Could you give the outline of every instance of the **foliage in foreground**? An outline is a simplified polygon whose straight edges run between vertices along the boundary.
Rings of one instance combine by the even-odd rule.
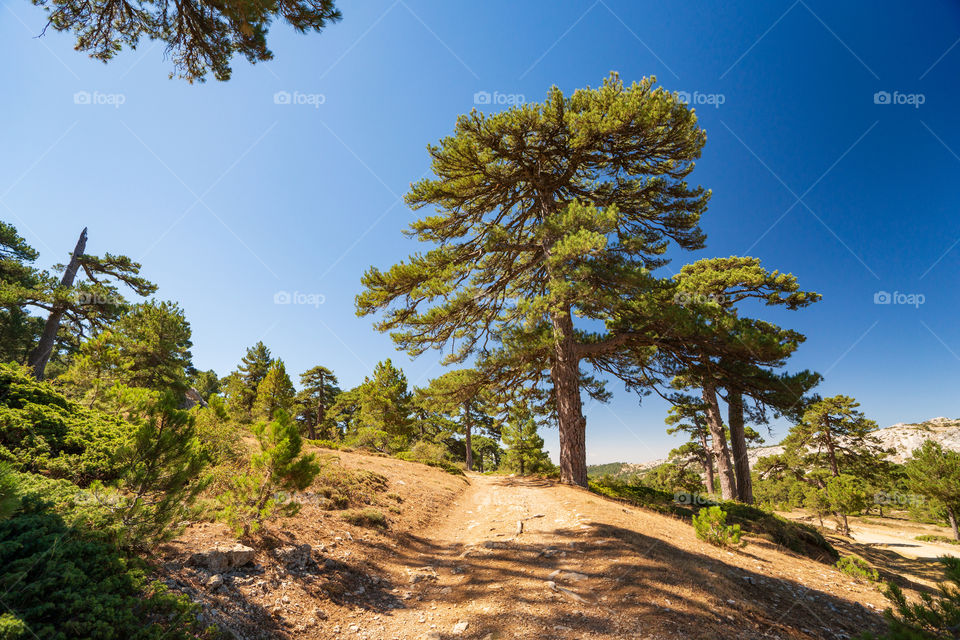
[[[0,639],[35,638],[128,638],[140,640],[215,638],[218,634],[212,629],[205,629],[196,621],[199,608],[184,597],[168,593],[164,584],[147,582],[144,564],[125,555],[107,535],[71,524],[55,511],[55,504],[39,499],[29,487],[21,493],[19,480],[21,475],[0,466],[0,504],[5,505],[6,518],[0,518],[0,590],[4,595],[4,604],[9,610],[0,620]],[[68,482],[43,479],[63,489]]]
[[[880,638],[883,640],[950,640],[960,637],[960,558],[943,556],[939,560],[946,566],[946,581],[938,586],[939,593],[935,596],[925,593],[921,593],[919,602],[909,603],[898,585],[890,584],[884,593],[893,603],[893,607],[886,610],[885,615],[889,624],[889,631]],[[865,635],[864,640],[875,638],[875,636]]]
[[[719,547],[740,547],[745,546],[746,542],[741,540],[742,534],[740,524],[726,525],[727,513],[718,506],[711,506],[701,510],[698,514],[693,517],[692,523],[698,538],[709,543]]]

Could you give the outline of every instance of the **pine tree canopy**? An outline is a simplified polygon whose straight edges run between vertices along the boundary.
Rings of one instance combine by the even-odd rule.
[[[210,71],[217,80],[229,80],[232,70],[229,62],[235,54],[242,54],[250,63],[271,60],[274,56],[267,46],[266,37],[271,21],[281,18],[298,32],[321,31],[330,23],[340,20],[341,14],[332,0],[273,0],[266,2],[252,2],[248,0],[231,0],[215,3],[204,0],[187,0],[174,3],[156,3],[144,1],[108,0],[92,3],[75,0],[32,0],[33,4],[44,8],[48,15],[48,26],[58,31],[71,31],[77,35],[76,50],[87,52],[93,58],[107,63],[126,46],[135,49],[142,38],[161,41],[166,45],[166,54],[173,60],[175,74],[190,81],[203,81]]]

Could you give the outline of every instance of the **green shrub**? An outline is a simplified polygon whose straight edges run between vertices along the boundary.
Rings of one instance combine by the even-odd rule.
[[[351,510],[343,513],[342,518],[349,523],[358,526],[377,528],[386,528],[388,525],[387,520],[383,513],[376,509],[369,508],[361,510]]]
[[[727,513],[717,506],[711,506],[701,510],[697,515],[693,517],[692,523],[698,538],[716,546],[723,547],[733,546],[740,547],[745,546],[745,542],[741,541],[741,526],[736,524],[730,526],[726,525]]]
[[[130,442],[117,454],[125,469],[123,481],[128,497],[121,502],[117,510],[127,545],[145,547],[160,539],[166,539],[178,533],[179,527],[175,526],[185,515],[207,483],[199,478],[207,463],[200,441],[196,437],[194,418],[190,413],[177,409],[178,398],[168,391],[146,407],[143,419],[137,419],[137,430]]]
[[[884,593],[893,602],[893,607],[886,610],[884,614],[888,622],[889,628],[887,633],[880,637],[884,640],[950,640],[960,637],[960,558],[943,556],[939,559],[946,567],[946,581],[938,586],[938,593],[935,597],[927,593],[921,593],[919,602],[911,603],[907,601],[901,589],[896,584],[889,584]],[[863,638],[872,638],[876,636],[867,635]]]
[[[200,609],[184,596],[173,596],[161,583],[147,583],[142,563],[121,554],[116,547],[101,535],[71,527],[46,504],[31,497],[23,497],[21,512],[0,521],[0,585],[8,612],[0,620],[0,638],[24,640],[35,638],[79,639],[84,638],[127,638],[138,640],[217,638],[216,630],[203,628],[196,619]]]
[[[280,493],[303,490],[312,483],[320,471],[315,454],[301,454],[303,440],[296,424],[285,411],[279,410],[272,422],[255,424],[252,428],[262,450],[252,457],[249,471],[235,476],[231,479],[228,490],[219,497],[223,508],[218,517],[234,528],[236,535],[245,537],[259,529],[263,521],[270,518],[278,509],[291,516],[299,509],[299,503],[285,499]]]
[[[855,556],[844,556],[834,565],[842,572],[861,581],[874,582],[879,582],[879,576],[877,571],[864,560]]]
[[[928,534],[924,535],[919,535],[914,538],[919,541],[930,542],[935,542],[946,543],[956,545],[960,545],[960,541],[954,539],[946,536],[938,535],[931,535]]]
[[[69,401],[49,383],[36,381],[25,368],[10,364],[0,364],[0,461],[9,462],[15,470],[43,473],[60,478],[68,478],[83,486],[94,480],[113,481],[122,474],[122,467],[115,455],[131,438],[135,428],[124,420],[83,408]]]

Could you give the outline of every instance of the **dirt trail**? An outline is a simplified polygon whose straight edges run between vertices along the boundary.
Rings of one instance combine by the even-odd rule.
[[[858,584],[828,566],[787,553],[759,539],[740,552],[718,550],[696,539],[689,524],[606,500],[584,490],[538,480],[471,475],[471,485],[450,504],[447,512],[417,534],[404,536],[387,556],[379,558],[380,568],[393,587],[396,602],[385,610],[367,608],[328,631],[335,637],[417,639],[588,638],[848,638],[879,623],[875,610],[884,607],[883,598],[871,587]]]

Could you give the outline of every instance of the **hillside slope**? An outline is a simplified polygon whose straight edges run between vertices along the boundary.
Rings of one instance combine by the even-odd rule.
[[[254,562],[218,574],[188,564],[191,554],[218,542],[233,542],[229,532],[218,525],[195,525],[163,552],[168,581],[203,603],[209,618],[227,624],[239,638],[464,638],[491,640],[498,638],[844,638],[879,625],[884,599],[874,588],[856,582],[829,566],[784,551],[756,538],[742,552],[721,551],[696,539],[691,527],[679,520],[629,507],[583,490],[542,480],[470,475],[468,481],[419,464],[342,452],[327,458],[330,468],[373,471],[386,479],[386,486],[370,501],[383,507],[387,490],[401,513],[390,512],[388,529],[367,529],[346,523],[338,514],[307,503],[297,517],[280,521],[256,544]],[[292,550],[305,543],[311,545],[294,562]]]
[[[913,450],[920,447],[925,440],[931,439],[939,443],[947,450],[960,451],[960,420],[938,417],[919,423],[900,423],[877,430],[872,434],[879,438],[884,448],[894,449],[895,453],[889,457],[894,462],[901,463],[908,460]],[[618,478],[625,479],[645,472],[669,460],[665,458],[641,463],[609,463],[601,465],[590,465],[587,470],[591,477],[609,474]],[[760,458],[781,453],[784,449],[779,445],[760,447],[747,449],[751,468],[755,465]]]

